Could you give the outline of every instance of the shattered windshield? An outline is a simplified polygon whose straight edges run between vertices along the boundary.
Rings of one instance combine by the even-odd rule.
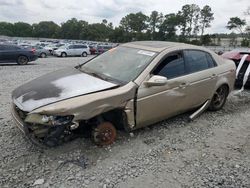
[[[95,75],[99,74],[124,82],[128,82],[133,80],[141,73],[157,54],[156,52],[148,51],[139,49],[124,47],[119,47],[112,49],[82,65],[80,69],[83,71],[89,72],[95,74]]]

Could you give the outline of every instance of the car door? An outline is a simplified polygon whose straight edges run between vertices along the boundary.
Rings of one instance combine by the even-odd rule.
[[[79,45],[74,45],[74,55],[76,56],[80,56],[81,54],[81,46]]]
[[[4,54],[5,50],[5,46],[4,45],[0,45],[0,62],[3,62],[5,58],[5,52]]]
[[[177,51],[166,55],[160,62],[151,72],[151,74],[144,80],[147,81],[151,76],[156,75],[163,76],[167,78],[167,84],[159,86],[153,86],[149,87],[143,83],[139,87],[137,96],[136,109],[136,124],[137,128],[151,124],[157,122],[185,111],[188,107],[185,102],[191,97],[187,95],[186,90],[188,81],[187,78],[187,72],[185,63],[182,51]]]
[[[207,52],[199,50],[184,50],[184,57],[187,70],[188,74],[186,77],[188,81],[186,91],[187,94],[190,95],[190,100],[186,104],[192,108],[200,105],[204,103],[204,102],[212,97],[214,93],[214,89],[216,84],[218,75],[216,73],[215,69],[217,65],[216,64],[211,55]]]
[[[68,48],[67,53],[67,55],[72,56],[76,55],[75,54],[74,50],[75,52],[74,45],[70,45]]]
[[[85,45],[78,45],[78,53],[77,51],[78,54],[76,55],[80,55],[78,56],[83,55],[81,54],[85,51],[84,46]]]
[[[17,59],[17,55],[18,53],[19,47],[10,45],[4,45],[4,48],[2,52],[2,61],[8,62],[12,62],[16,60]]]
[[[90,54],[90,52],[88,46],[84,45],[81,45],[81,55],[84,51],[85,52],[88,54]]]

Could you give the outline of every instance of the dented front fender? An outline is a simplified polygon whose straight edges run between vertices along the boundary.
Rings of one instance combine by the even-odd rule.
[[[121,87],[113,89],[81,96],[72,98],[55,103],[39,108],[29,113],[57,115],[63,116],[68,115],[74,115],[74,121],[87,120],[105,112],[118,108],[122,108],[124,109],[129,100],[134,100],[137,86],[134,82],[129,82],[129,83]],[[130,120],[131,118],[131,114],[129,114]],[[133,108],[133,106],[129,107]],[[133,112],[132,108],[131,112]]]

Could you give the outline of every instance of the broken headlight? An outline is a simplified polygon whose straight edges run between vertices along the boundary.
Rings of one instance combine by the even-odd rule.
[[[48,115],[34,114],[30,114],[26,117],[25,122],[30,123],[46,125],[54,126],[59,125],[66,125],[70,123],[72,121],[73,117],[74,116],[58,116]]]

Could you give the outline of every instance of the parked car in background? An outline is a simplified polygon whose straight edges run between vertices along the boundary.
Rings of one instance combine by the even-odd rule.
[[[113,48],[111,47],[113,46],[105,45],[99,45],[98,47],[97,45],[96,54],[101,54]]]
[[[19,44],[18,46],[22,47],[23,48],[30,48],[32,46],[29,44]]]
[[[236,78],[235,86],[237,87],[241,87],[243,86],[243,83],[244,77],[248,77],[245,79],[247,79],[245,85],[244,85],[246,88],[250,88],[250,80],[249,71],[248,73],[247,69],[250,69],[250,49],[236,49],[229,52],[226,52],[222,54],[222,57],[228,59],[233,60],[237,68],[239,68],[239,70],[238,74]],[[239,66],[241,59],[242,61],[243,56],[245,56],[244,62],[240,65]]]
[[[31,48],[35,49],[35,53],[38,57],[45,58],[49,55],[50,55],[50,52],[44,48],[39,46],[34,46]]]
[[[90,54],[93,55],[95,55],[97,50],[96,51],[96,47],[94,46],[89,46],[90,50]]]
[[[220,110],[225,104],[228,94],[234,88],[235,74],[235,66],[233,61],[224,59],[205,48],[186,44],[155,41],[141,41],[123,44],[111,51],[105,53],[79,66],[65,69],[50,73],[27,83],[14,90],[12,94],[13,103],[12,114],[18,126],[34,143],[45,144],[49,146],[54,146],[61,143],[76,132],[91,130],[92,139],[99,145],[107,145],[114,142],[117,134],[117,129],[130,131],[150,125],[165,119],[193,109],[197,109],[189,118],[193,118],[208,108],[214,111]]]
[[[59,57],[76,56],[88,57],[86,56],[90,54],[90,49],[87,45],[77,44],[71,44],[73,45],[59,47],[58,49],[54,51],[54,55]]]
[[[11,62],[15,62],[20,65],[24,65],[28,63],[29,62],[34,61],[37,59],[37,55],[35,53],[35,49],[25,48],[19,46],[13,45],[8,45],[0,44],[0,62],[7,62],[7,63]]]
[[[22,46],[24,45],[20,46],[27,49],[30,49],[35,52],[35,54],[39,57],[44,58],[48,56],[49,54],[50,56],[50,54],[49,50],[46,49],[41,46],[37,46],[39,45],[35,46],[28,45]]]
[[[63,44],[51,44],[46,46],[43,48],[49,51],[51,55],[53,54],[54,50],[56,50],[60,47],[65,45]]]
[[[237,65],[238,65],[243,56],[243,55],[248,54],[250,55],[250,48],[248,49],[235,49],[231,51],[223,53],[222,56],[222,57],[233,60],[236,64]],[[246,60],[246,61],[250,62],[250,56],[248,56]]]

